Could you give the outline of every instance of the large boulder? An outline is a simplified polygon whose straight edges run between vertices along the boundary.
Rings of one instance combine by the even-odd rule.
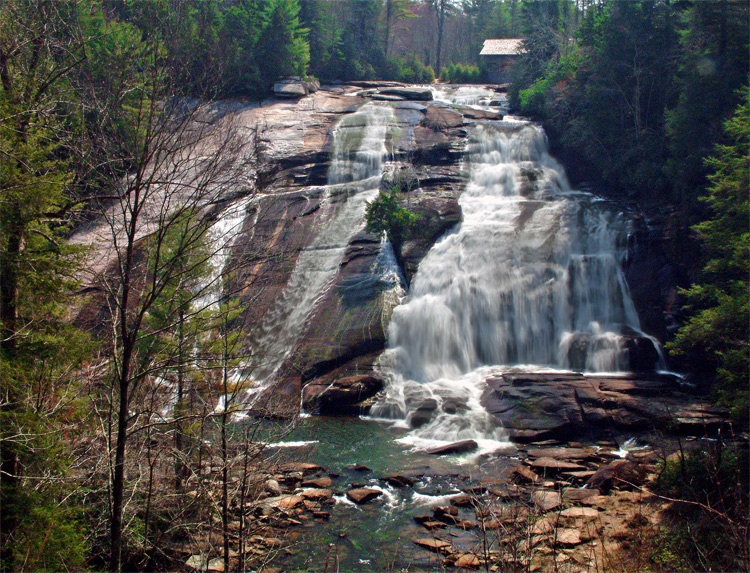
[[[418,428],[427,424],[432,420],[438,405],[437,400],[433,398],[427,398],[421,402],[409,417],[409,423],[412,428]]]
[[[367,375],[351,376],[338,379],[328,385],[317,383],[306,385],[303,390],[303,407],[306,411],[322,414],[348,414],[355,410],[361,413],[364,408],[361,404],[376,395],[384,386],[382,379],[374,375]]]
[[[651,374],[620,375],[564,373],[510,373],[488,378],[482,401],[484,406],[508,432],[511,440],[518,442],[534,442],[549,439],[568,441],[572,438],[599,434],[605,431],[662,428],[668,424],[685,433],[694,433],[721,426],[726,419],[724,413],[696,397],[682,392],[675,379],[667,375]],[[695,423],[702,419],[702,430]]]
[[[614,460],[606,466],[599,469],[591,476],[587,482],[586,487],[593,489],[599,489],[604,494],[613,488],[630,490],[640,487],[643,483],[647,473],[646,468],[642,465],[632,461],[626,460]]]
[[[463,440],[445,445],[432,448],[425,452],[431,455],[457,455],[470,452],[475,450],[479,447],[476,441],[470,439],[468,440]]]
[[[274,93],[277,97],[288,98],[296,98],[305,96],[318,91],[320,85],[317,80],[306,81],[296,77],[292,77],[274,83],[273,89]]]

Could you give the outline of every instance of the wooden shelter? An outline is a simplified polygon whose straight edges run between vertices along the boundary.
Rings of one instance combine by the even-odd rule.
[[[480,53],[480,57],[487,71],[488,78],[491,82],[498,83],[506,83],[509,79],[509,71],[519,56],[523,51],[522,45],[523,39],[486,39]]]

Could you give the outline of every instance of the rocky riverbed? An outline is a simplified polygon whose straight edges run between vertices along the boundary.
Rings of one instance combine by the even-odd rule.
[[[253,475],[255,497],[233,511],[232,562],[236,564],[242,551],[246,567],[264,571],[384,571],[388,570],[435,571],[447,569],[503,571],[604,571],[622,569],[644,540],[655,535],[672,503],[651,490],[666,460],[678,456],[663,441],[658,447],[643,439],[622,444],[607,439],[589,443],[550,441],[508,447],[498,452],[470,460],[453,457],[387,474],[356,463],[335,471],[310,462],[278,462]],[[224,571],[219,548],[211,545],[211,534],[201,541],[181,547],[188,570]],[[684,449],[703,447],[700,440],[685,440]],[[240,515],[244,516],[245,529],[240,540]],[[425,461],[425,455],[415,454],[418,464]],[[300,457],[300,450],[290,456],[288,449],[285,457]]]

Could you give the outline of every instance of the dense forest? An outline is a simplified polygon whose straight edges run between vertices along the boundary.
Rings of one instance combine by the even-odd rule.
[[[746,0],[549,0],[4,0],[0,5],[0,437],[1,468],[0,571],[24,571],[170,569],[166,533],[219,524],[228,565],[228,472],[223,473],[223,497],[203,504],[175,500],[174,491],[189,498],[183,457],[207,455],[227,459],[227,415],[210,417],[190,410],[186,380],[203,376],[227,395],[227,370],[239,361],[235,310],[229,297],[210,313],[184,318],[201,278],[209,274],[205,228],[189,205],[159,228],[160,258],[140,261],[136,247],[140,195],[156,184],[153,165],[175,155],[175,135],[202,140],[189,126],[204,102],[226,98],[262,99],[270,95],[273,82],[287,76],[316,77],[321,83],[387,79],[411,83],[484,81],[479,52],[485,38],[524,38],[524,48],[507,91],[516,112],[542,122],[572,178],[646,212],[668,214],[671,237],[668,255],[683,284],[681,326],[667,346],[680,368],[700,375],[718,402],[729,407],[741,428],[747,428],[750,352],[748,117],[750,113],[748,26],[750,9]],[[107,299],[116,321],[93,332],[70,321],[70,303],[88,248],[68,243],[72,231],[124,196],[129,204],[120,236],[119,285]],[[177,367],[183,417],[169,427],[176,457],[168,486],[151,474],[144,483],[130,484],[125,469],[128,447],[136,442],[141,456],[152,456],[160,423],[142,423],[138,433],[129,433],[136,402],[148,398],[140,381],[166,364],[185,364],[184,354],[206,328],[226,335],[205,345],[199,366]],[[150,287],[129,282],[139,264],[149,268]],[[215,451],[201,454],[203,437],[209,431],[220,434]],[[233,444],[252,451],[251,434]],[[212,183],[198,180],[195,187],[210,195]],[[128,286],[141,295],[130,301]],[[237,142],[219,142],[229,150]]]

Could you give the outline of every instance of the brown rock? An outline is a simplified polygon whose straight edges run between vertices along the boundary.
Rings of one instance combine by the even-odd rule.
[[[450,543],[439,539],[433,538],[420,538],[412,540],[416,545],[434,551],[442,551],[450,547]]]
[[[595,474],[595,470],[587,470],[583,471],[569,471],[561,472],[561,475],[571,478],[577,481],[582,481],[587,480]]]
[[[279,499],[277,506],[282,509],[291,509],[304,502],[304,498],[299,495],[290,495],[288,496],[284,496]]]
[[[626,460],[615,460],[606,466],[597,470],[593,476],[587,481],[587,487],[597,488],[606,494],[611,488],[628,489],[632,489],[643,484],[646,476],[646,470],[642,465]]]
[[[370,488],[358,488],[350,490],[346,493],[348,499],[357,504],[363,504],[382,495],[383,491]]]
[[[278,471],[285,473],[300,472],[304,474],[314,473],[323,469],[323,468],[315,464],[308,463],[294,462],[290,462],[278,466]]]
[[[434,509],[433,514],[436,516],[441,516],[445,515],[456,516],[458,515],[458,508],[454,506],[439,506]]]
[[[593,508],[589,507],[573,507],[564,510],[560,513],[560,517],[567,518],[595,518],[599,515],[599,511]]]
[[[363,473],[372,471],[371,468],[361,464],[356,464],[349,467],[352,471],[362,472]]]
[[[522,465],[518,465],[513,471],[511,475],[511,478],[514,482],[523,484],[524,483],[529,483],[533,484],[538,483],[541,479],[539,475],[534,472],[530,469]]]
[[[433,455],[462,454],[475,450],[478,446],[477,442],[473,440],[464,440],[455,442],[427,450],[426,453]]]
[[[466,493],[462,493],[464,494],[459,494],[451,498],[450,501],[451,505],[458,506],[464,506],[466,507],[474,505],[474,498]]]
[[[319,511],[322,507],[320,503],[306,499],[303,503],[306,509],[310,511]]]
[[[552,448],[540,448],[528,450],[527,455],[532,458],[551,458],[561,460],[595,460],[597,455],[582,448],[562,447],[554,447]]]
[[[332,485],[333,481],[330,477],[324,477],[315,478],[302,481],[302,487],[315,488],[328,488]]]
[[[328,489],[318,488],[312,488],[301,491],[299,495],[306,499],[318,501],[323,501],[332,498],[332,491]]]
[[[273,479],[269,479],[265,485],[266,492],[267,491],[275,496],[278,496],[282,494],[281,488],[277,480]]]
[[[460,555],[453,565],[458,568],[468,568],[473,569],[479,567],[481,563],[479,558],[475,555],[470,553],[466,553],[461,555]]]
[[[533,504],[543,512],[548,512],[561,506],[562,502],[560,494],[556,492],[539,490],[532,493],[531,497]]]
[[[581,503],[587,499],[599,495],[599,491],[595,489],[581,488],[565,488],[562,493],[563,500],[573,503]]]
[[[282,540],[278,538],[263,538],[261,542],[264,545],[269,548],[281,548],[284,544]]]
[[[540,457],[540,458],[533,460],[530,465],[535,468],[540,469],[546,472],[575,471],[581,471],[586,470],[586,467],[578,464],[548,457]]]
[[[421,525],[429,521],[433,520],[433,517],[430,515],[419,515],[417,516],[413,516],[413,520],[417,523]]]
[[[574,529],[569,529],[558,529],[556,533],[556,540],[558,544],[570,546],[581,544],[580,532]]]
[[[401,475],[394,475],[394,476],[385,477],[385,481],[390,485],[394,487],[405,487],[414,485],[415,480],[409,477]]]

